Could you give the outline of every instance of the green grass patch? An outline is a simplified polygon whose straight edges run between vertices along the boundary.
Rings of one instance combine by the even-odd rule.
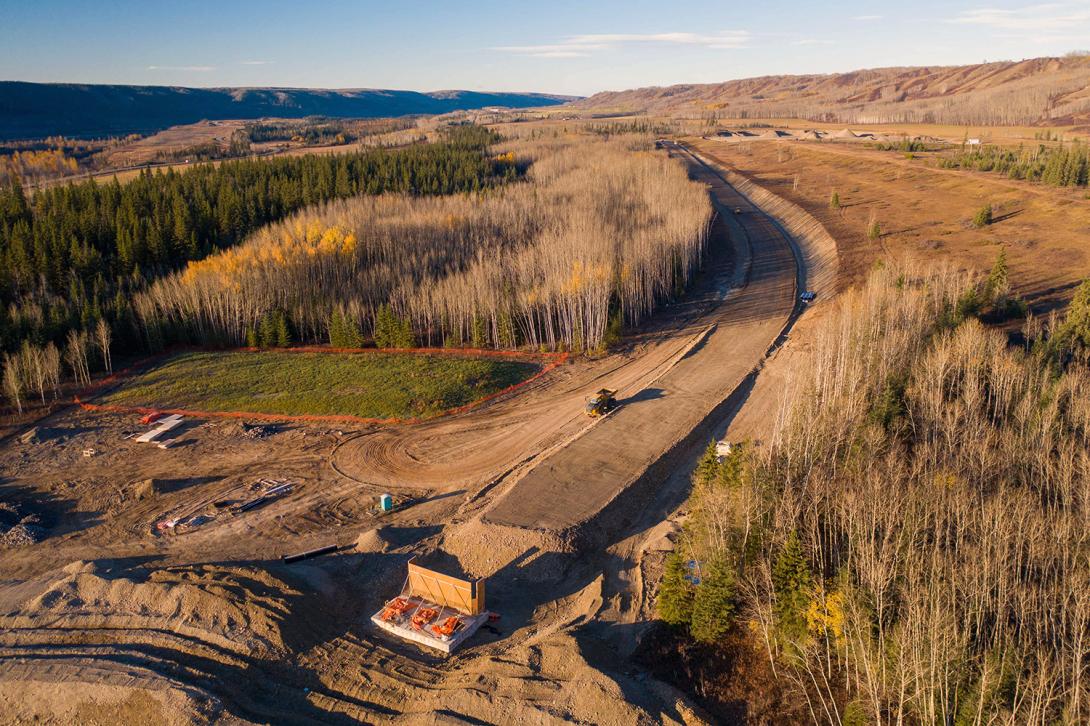
[[[258,351],[186,353],[173,357],[100,397],[96,403],[127,406],[211,411],[234,411],[286,415],[348,415],[369,418],[424,418],[464,405],[527,379],[541,369],[536,363],[498,359],[395,353],[337,353]]]

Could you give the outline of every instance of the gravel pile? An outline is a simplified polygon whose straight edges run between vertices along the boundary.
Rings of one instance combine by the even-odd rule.
[[[246,438],[255,440],[265,438],[276,433],[277,431],[276,427],[271,425],[257,424],[249,424],[243,423],[241,429],[241,435]]]
[[[42,541],[45,537],[45,530],[37,525],[37,517],[30,515],[0,536],[0,547],[11,548],[35,544]]]
[[[44,539],[45,533],[44,529],[39,526],[39,518],[35,515],[20,516],[19,512],[17,507],[7,502],[0,502],[0,547],[5,548],[34,544]]]

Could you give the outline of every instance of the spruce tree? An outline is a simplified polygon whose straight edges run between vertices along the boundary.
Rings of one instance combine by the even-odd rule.
[[[277,310],[275,316],[275,330],[276,338],[275,343],[276,347],[284,348],[292,346],[292,339],[286,314],[281,310]]]
[[[688,626],[691,621],[694,596],[693,587],[690,582],[685,579],[687,572],[685,562],[679,552],[675,551],[666,559],[664,575],[658,596],[657,603],[659,617],[668,624],[675,626]]]
[[[383,304],[379,308],[376,314],[374,325],[373,336],[376,347],[380,348],[390,348],[395,347],[394,340],[396,333],[394,329],[395,323],[394,317],[392,312],[387,304]]]
[[[772,577],[775,599],[773,611],[778,629],[787,639],[797,642],[805,638],[807,631],[805,613],[809,605],[813,586],[813,579],[810,568],[797,533],[792,530],[772,565]]]
[[[272,347],[276,344],[277,333],[275,323],[272,312],[267,312],[261,317],[258,328],[258,345],[263,348]]]
[[[978,229],[993,224],[993,208],[991,204],[988,204],[978,210],[973,219],[973,223]]]
[[[725,558],[720,554],[707,563],[701,574],[700,584],[696,587],[692,605],[690,631],[693,638],[702,643],[713,643],[719,641],[732,626],[735,609],[735,583],[734,572]]]

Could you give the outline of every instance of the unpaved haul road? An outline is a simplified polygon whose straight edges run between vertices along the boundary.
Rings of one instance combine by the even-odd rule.
[[[491,523],[543,530],[568,531],[590,520],[644,475],[652,465],[673,453],[743,381],[777,339],[796,311],[796,278],[801,274],[791,239],[774,222],[702,162],[686,154],[695,178],[708,184],[718,213],[729,223],[733,244],[748,247],[749,267],[745,286],[725,296],[714,275],[709,289],[697,291],[697,299],[717,296],[722,299],[693,321],[694,326],[715,326],[699,345],[644,389],[622,401],[618,410],[574,440],[545,458],[509,489],[484,518]]]

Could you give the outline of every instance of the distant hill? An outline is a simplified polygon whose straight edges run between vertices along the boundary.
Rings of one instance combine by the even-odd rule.
[[[366,89],[218,88],[73,84],[44,84],[0,80],[0,140],[27,139],[55,135],[83,138],[154,132],[171,126],[204,120],[251,119],[267,117],[294,118],[314,115],[363,118],[442,113],[496,106],[518,108],[554,105],[571,101],[576,97],[531,93],[491,93],[453,90],[424,93],[409,91]]]
[[[1021,125],[1086,123],[1090,118],[1090,56],[1072,56],[949,67],[882,68],[824,75],[783,75],[736,80],[715,84],[689,84],[596,94],[575,104],[583,109],[651,112],[698,116],[714,114],[722,118],[794,118],[844,123],[937,123]]]

